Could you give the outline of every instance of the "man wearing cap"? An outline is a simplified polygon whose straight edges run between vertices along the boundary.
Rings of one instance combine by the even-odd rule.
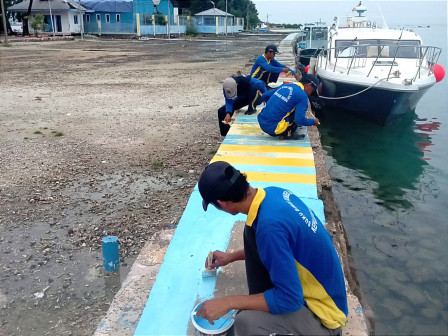
[[[255,78],[262,80],[266,85],[272,82],[276,82],[278,78],[280,73],[284,72],[286,73],[290,72],[293,76],[295,72],[291,69],[275,60],[275,55],[280,53],[275,45],[268,45],[265,49],[265,53],[257,58],[251,69],[250,75]]]
[[[204,211],[211,204],[218,209],[233,215],[240,213],[248,215],[244,230],[244,249],[233,252],[214,251],[212,265],[205,264],[209,269],[217,268],[238,260],[245,260],[246,272],[249,295],[241,295],[227,296],[205,301],[197,311],[197,315],[212,322],[233,309],[241,310],[235,318],[234,331],[237,336],[280,334],[303,335],[340,335],[348,314],[348,308],[344,277],[341,265],[330,235],[312,210],[300,199],[289,191],[278,187],[254,188],[248,184],[246,176],[226,162],[218,161],[206,166],[197,183],[202,198]]]
[[[315,75],[309,74],[304,74],[298,82],[283,84],[275,90],[270,90],[264,93],[262,99],[266,102],[266,106],[262,110],[257,117],[262,130],[272,136],[278,136],[282,140],[287,138],[290,131],[292,139],[299,139],[305,136],[295,132],[298,126],[318,126],[320,123],[318,118],[307,118],[306,113],[308,106],[308,96],[312,94],[317,88],[319,84],[319,80]],[[296,73],[295,78],[299,77]]]
[[[246,114],[250,115],[256,112],[256,106],[262,103],[262,96],[266,89],[265,84],[260,80],[247,76],[234,76],[225,79],[223,83],[223,93],[225,100],[225,105],[224,105],[218,109],[218,119],[221,136],[225,136],[228,132],[230,127],[231,118],[233,115],[234,111],[248,105],[248,108]]]

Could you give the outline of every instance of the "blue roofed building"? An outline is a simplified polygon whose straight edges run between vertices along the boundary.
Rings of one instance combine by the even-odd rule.
[[[85,32],[89,34],[101,35],[104,34],[133,34],[137,33],[138,20],[141,26],[147,24],[152,26],[154,22],[154,13],[160,13],[163,17],[167,17],[172,24],[174,21],[174,12],[175,9],[172,0],[115,0],[81,0],[81,4],[87,9],[84,19]],[[160,34],[166,33],[166,27],[160,27]]]
[[[88,10],[84,16],[84,32],[90,34],[135,34],[135,26],[133,6],[133,1],[127,0],[120,0],[116,1],[106,0],[84,0],[80,3]]]

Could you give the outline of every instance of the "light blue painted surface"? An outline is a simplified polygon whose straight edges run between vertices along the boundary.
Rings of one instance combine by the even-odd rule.
[[[134,336],[173,335],[186,335],[192,310],[199,301],[213,297],[217,277],[202,279],[202,272],[208,252],[214,250],[226,250],[235,221],[246,221],[246,215],[241,214],[234,216],[217,210],[211,205],[205,213],[202,208],[202,200],[196,184],[191,195],[168,249],[135,332]],[[276,186],[288,189],[300,197],[308,207],[312,209],[320,220],[325,223],[323,203],[317,198],[317,189],[315,184],[256,182],[251,182],[252,187],[263,188],[270,186]],[[228,134],[222,144],[235,144],[247,146],[249,152],[251,145],[310,147],[309,142],[305,140],[299,141],[280,141],[276,138],[261,135],[257,136],[237,135]],[[243,171],[251,172],[277,172],[307,174],[315,174],[315,167],[287,167],[238,164],[237,168]],[[238,116],[237,122],[256,123],[256,116]]]
[[[257,136],[235,135],[227,135],[222,144],[243,145],[257,145],[276,146],[280,146],[303,147],[310,147],[310,143],[305,141],[287,141],[289,140],[280,141],[272,136],[272,139],[268,138],[265,136]]]
[[[155,335],[186,335],[191,312],[196,304],[197,299],[206,299],[212,297],[217,277],[202,279],[202,272],[207,254],[212,250],[225,250],[229,241],[232,229],[236,220],[244,221],[246,216],[242,215],[232,216],[217,210],[212,205],[205,213],[202,208],[202,199],[196,187],[191,195],[165,256],[134,335],[138,336]]]
[[[233,165],[241,171],[246,172],[266,172],[285,173],[289,173],[309,175],[316,175],[316,169],[313,167],[302,167],[286,166],[288,167],[282,166],[270,166],[270,167],[258,165],[238,164]]]

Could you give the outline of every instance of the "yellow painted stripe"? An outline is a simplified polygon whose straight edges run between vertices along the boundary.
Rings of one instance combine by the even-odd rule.
[[[231,129],[248,129],[261,130],[261,129],[258,123],[248,123],[244,124],[234,123]]]
[[[231,156],[220,155],[216,154],[210,162],[221,161],[225,161],[231,164],[251,164],[256,165],[279,166],[284,166],[307,167],[314,167],[314,159],[301,159],[279,158],[257,157]]]
[[[257,157],[261,158],[265,157],[278,158],[303,159],[310,159],[312,160],[314,158],[313,153],[283,153],[279,152],[275,153],[263,152],[254,152],[232,151],[223,151],[219,149],[216,155],[225,156],[230,156],[253,157]]]
[[[255,136],[265,136],[266,139],[271,138],[271,136],[264,132],[259,128],[237,128],[232,126],[228,134],[233,135]]]
[[[314,184],[316,184],[316,176],[314,175],[301,174],[283,173],[272,173],[250,172],[244,172],[247,176],[248,180],[254,182],[267,182],[290,183]]]
[[[218,150],[229,151],[239,151],[246,152],[249,148],[251,152],[267,152],[274,153],[272,152],[291,153],[312,153],[312,147],[307,147],[273,146],[267,146],[245,145],[235,145],[221,144]]]

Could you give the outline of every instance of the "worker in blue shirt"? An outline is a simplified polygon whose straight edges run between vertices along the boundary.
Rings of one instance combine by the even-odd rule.
[[[245,106],[249,106],[245,114],[249,115],[257,113],[256,106],[262,103],[262,96],[266,89],[265,84],[260,80],[247,76],[234,76],[225,79],[223,83],[223,93],[225,100],[225,104],[218,109],[218,119],[221,136],[225,136],[228,132],[230,128],[231,120],[235,110],[240,109]]]
[[[265,53],[257,58],[251,69],[250,75],[254,78],[262,80],[266,85],[272,82],[276,82],[278,78],[280,73],[291,73],[291,75],[295,75],[295,71],[282,64],[275,59],[275,55],[280,53],[275,45],[268,45],[265,49]]]
[[[307,118],[306,113],[308,106],[308,96],[312,94],[316,90],[319,85],[319,80],[315,75],[309,74],[304,74],[298,82],[287,83],[283,84],[275,90],[270,90],[264,93],[262,97],[266,104],[257,117],[260,126],[262,130],[272,136],[278,136],[282,140],[287,138],[290,132],[293,139],[299,138],[304,135],[295,133],[298,126],[318,126],[320,123],[318,118]],[[296,79],[299,76],[295,74]]]
[[[278,187],[254,188],[250,186],[245,175],[225,161],[216,161],[206,167],[199,178],[198,185],[204,211],[211,204],[220,210],[233,215],[241,213],[248,215],[244,229],[244,249],[233,252],[214,251],[211,266],[206,260],[206,266],[210,269],[217,268],[238,260],[245,260],[249,295],[240,295],[226,296],[205,301],[195,314],[211,322],[225,315],[230,310],[241,310],[235,317],[234,332],[236,336],[281,334],[296,335],[341,335],[341,328],[346,324],[348,309],[345,281],[339,258],[330,235],[313,211],[298,197],[289,191]]]

